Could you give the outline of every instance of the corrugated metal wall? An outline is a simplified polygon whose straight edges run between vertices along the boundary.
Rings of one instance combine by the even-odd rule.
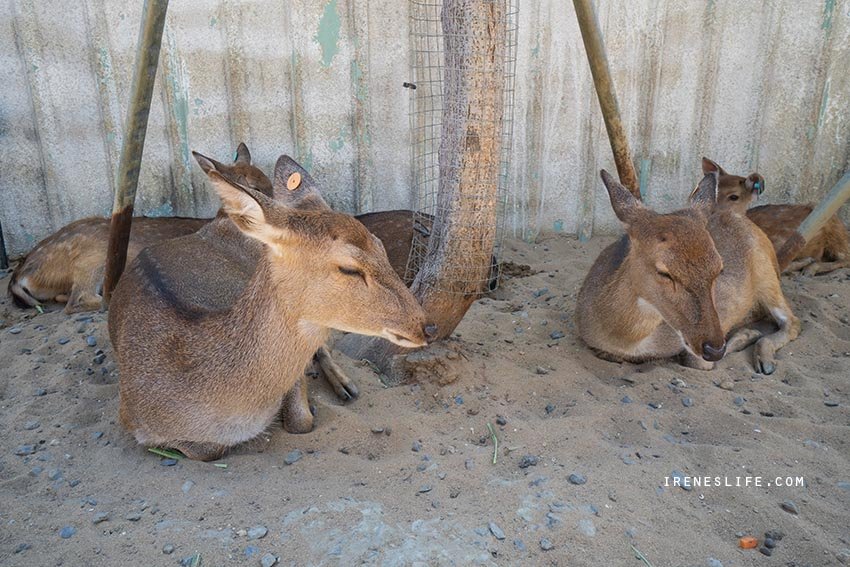
[[[409,77],[408,1],[404,0],[277,0],[273,1],[171,0],[141,176],[137,213],[161,215],[211,216],[217,206],[190,154],[192,148],[224,159],[244,139],[261,167],[269,171],[278,153],[291,153],[318,176],[333,206],[352,212],[413,206],[410,183],[409,92],[400,85]],[[623,115],[648,203],[667,210],[681,204],[699,176],[699,156],[708,154],[734,173],[758,170],[767,178],[769,200],[818,200],[850,164],[850,8],[848,0],[794,1],[603,0],[599,9]],[[76,218],[109,213],[142,2],[119,0],[0,0],[0,218],[11,255],[24,252],[45,235]],[[543,230],[587,234],[616,227],[598,177],[599,167],[614,168],[571,4],[564,0],[521,0],[512,173],[509,188],[509,228],[526,239]]]

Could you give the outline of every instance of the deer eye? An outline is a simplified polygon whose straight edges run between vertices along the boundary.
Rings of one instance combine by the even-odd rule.
[[[667,272],[662,271],[658,269],[657,273],[659,276],[672,282],[674,281],[672,276]]]
[[[735,201],[739,200],[739,196],[734,194],[729,196],[729,200],[734,201]]]
[[[350,276],[360,277],[365,280],[365,276],[363,272],[356,268],[352,268],[343,266],[339,266],[339,270],[342,274]]]

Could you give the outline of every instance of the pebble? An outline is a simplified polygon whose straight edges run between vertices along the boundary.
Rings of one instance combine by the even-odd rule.
[[[526,551],[526,547],[523,541],[519,539],[515,539],[513,542],[514,545],[517,550],[522,552]]]
[[[507,424],[507,420],[504,416],[498,415],[496,418],[496,423],[501,426],[505,426]]]
[[[86,342],[87,346],[91,347],[95,347],[97,345],[97,341],[95,337],[92,335],[90,335],[86,337]]]
[[[792,514],[796,515],[800,514],[797,506],[794,502],[790,500],[786,500],[780,504],[781,508],[785,511]]]
[[[58,480],[58,479],[62,478],[62,473],[60,469],[52,469],[48,472],[48,476],[49,480]]]
[[[776,541],[770,538],[766,538],[764,541],[764,546],[770,549],[772,549],[776,547]]]
[[[542,537],[539,543],[540,547],[543,551],[547,551],[551,550],[555,547],[554,546],[551,541],[547,538],[543,538]]]
[[[30,455],[36,453],[36,445],[26,444],[18,446],[15,450],[15,455],[22,456]]]
[[[770,530],[764,533],[766,539],[771,539],[775,541],[780,541],[784,538],[785,534],[780,530]]]
[[[32,421],[27,421],[24,426],[25,431],[26,430],[32,430],[36,429],[40,427],[40,422],[36,420],[30,420]]]
[[[71,526],[65,526],[60,530],[59,534],[62,539],[68,539],[74,536],[76,532],[75,528]]]
[[[295,463],[301,459],[303,455],[301,451],[297,449],[290,451],[285,457],[283,462],[287,465],[291,465]]]
[[[420,493],[426,493],[431,491],[432,489],[431,485],[426,484],[421,486],[420,487],[418,491]]]
[[[688,397],[683,397],[685,398],[682,398],[681,402],[684,407],[690,407],[694,404],[692,398]]]
[[[632,397],[631,399],[630,396],[626,395],[621,399],[621,402],[625,404],[629,404],[633,403]]]
[[[850,481],[838,481],[836,484],[837,487],[841,489],[846,491],[850,491]]]
[[[277,564],[279,558],[270,553],[267,553],[262,557],[261,562],[262,567],[272,567]]]
[[[98,512],[93,516],[92,523],[96,525],[103,522],[108,520],[110,515],[106,512]]]
[[[719,384],[720,388],[725,390],[730,391],[734,389],[734,383],[730,380],[726,380]]]
[[[142,516],[143,515],[139,512],[131,512],[125,516],[125,519],[129,521],[135,522],[140,520]]]
[[[736,396],[733,401],[734,405],[739,406],[739,407],[744,405],[746,400],[741,396]]]
[[[20,543],[15,549],[14,553],[17,554],[21,553],[27,550],[32,548],[31,544],[25,543]]]
[[[488,525],[489,530],[492,535],[498,540],[504,540],[506,536],[502,529],[494,522],[490,521]]]
[[[63,337],[57,340],[58,344],[63,345],[64,345],[70,342],[70,339],[66,337]]]
[[[771,556],[772,554],[772,550],[764,546],[760,546],[759,551],[760,553],[766,556]]]
[[[474,460],[468,457],[465,461],[465,469],[468,470],[472,470],[474,467]]]
[[[660,403],[656,402],[649,402],[648,405],[650,408],[655,409],[659,409],[663,406]]]
[[[828,401],[824,401],[824,405],[828,407],[838,407],[839,405],[839,403],[835,401],[827,400]]]
[[[15,326],[8,329],[8,333],[14,335],[20,334],[22,330],[20,327]]]
[[[550,333],[549,337],[553,340],[557,340],[562,338],[566,335],[561,331],[559,330],[555,330]]]
[[[247,534],[248,540],[262,539],[267,535],[268,529],[264,526],[256,526],[248,529]]]
[[[162,548],[162,553],[168,555],[172,554],[175,550],[175,546],[174,545],[169,543],[170,544],[165,544]]]
[[[71,479],[73,480],[68,481],[68,485],[73,488],[79,485],[81,481],[80,479]]]
[[[103,437],[104,433],[101,431],[97,431],[92,433],[92,438],[95,440],[97,440]]]
[[[586,483],[586,477],[578,473],[573,473],[569,475],[568,479],[571,484],[578,485],[582,485]]]
[[[252,557],[258,554],[259,554],[260,550],[261,549],[256,546],[250,545],[245,548],[244,552],[243,552],[246,557]]]
[[[190,491],[195,484],[194,481],[190,480],[186,480],[183,484],[181,488],[182,492],[186,494]]]
[[[723,567],[723,566],[722,562],[717,559],[713,558],[709,558],[707,562],[708,567]]]
[[[105,361],[106,355],[106,354],[102,352],[93,357],[93,362],[98,365],[103,363]]]
[[[456,395],[458,396],[455,396],[454,400],[457,405],[462,405],[464,402],[463,397],[460,395]]]
[[[545,411],[547,415],[553,413],[555,410],[555,406],[552,404],[547,404],[545,408]]]
[[[34,390],[34,396],[38,397],[45,396],[47,393],[46,389],[42,388],[38,388]]]
[[[545,375],[549,374],[549,370],[541,366],[537,366],[535,370],[536,374],[541,375]]]
[[[536,297],[540,297],[545,294],[549,292],[549,288],[542,288],[533,292],[533,296]]]
[[[412,443],[411,450],[414,452],[419,452],[421,449],[421,444],[419,441],[415,441]]]
[[[678,470],[673,470],[670,476],[674,479],[679,478],[679,487],[687,491],[691,491],[693,488],[689,482],[686,486],[686,482],[685,474]]]
[[[176,465],[178,461],[176,459],[170,458],[162,458],[160,462],[161,467],[162,466],[172,466]]]
[[[519,464],[519,468],[523,469],[527,468],[531,466],[536,466],[538,463],[538,458],[533,455],[526,455],[521,458]]]

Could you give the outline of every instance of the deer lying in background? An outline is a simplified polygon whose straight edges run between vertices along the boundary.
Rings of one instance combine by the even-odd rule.
[[[291,191],[285,204],[227,180],[208,159],[196,155],[222,201],[222,210],[230,217],[232,227],[254,241],[260,252],[256,268],[248,283],[230,276],[230,264],[239,265],[239,241],[229,241],[227,225],[217,220],[197,233],[159,244],[142,251],[120,280],[110,304],[109,329],[120,367],[120,420],[141,444],[174,447],[194,459],[210,460],[220,457],[228,448],[256,437],[269,426],[285,401],[298,395],[295,385],[314,352],[324,343],[331,329],[384,337],[404,347],[421,347],[436,330],[425,322],[425,312],[392,269],[380,241],[351,216],[331,211],[314,192]],[[290,175],[304,171],[287,156],[280,157],[275,168],[274,187],[283,195]]]
[[[581,338],[602,357],[611,360],[637,362],[683,355],[683,364],[708,371],[728,352],[740,350],[755,341],[754,364],[758,372],[770,375],[775,369],[774,352],[798,336],[799,324],[780,290],[775,252],[765,234],[744,217],[729,211],[715,209],[719,169],[710,169],[693,193],[690,208],[667,214],[659,214],[645,207],[632,194],[605,171],[601,173],[615,213],[626,229],[626,234],[600,254],[584,281],[577,299],[576,321]],[[726,340],[730,332],[749,322],[752,314],[770,314],[779,326],[778,332],[764,336],[751,329],[741,329]]]
[[[743,214],[762,229],[771,241],[777,253],[794,233],[814,208],[810,205],[789,204],[775,205],[763,205],[748,209],[753,200],[764,191],[764,180],[759,174],[752,174],[746,178],[728,174],[721,167],[717,202],[719,207]],[[802,270],[804,275],[811,276],[826,273],[842,268],[850,267],[850,237],[844,224],[837,215],[833,215],[797,255],[785,271],[795,271]]]

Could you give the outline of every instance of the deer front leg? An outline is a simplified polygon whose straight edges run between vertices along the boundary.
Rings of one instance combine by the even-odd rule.
[[[326,347],[320,347],[316,352],[314,356],[314,360],[322,374],[334,390],[338,398],[345,402],[352,400],[359,396],[359,390],[353,382],[345,373],[339,365],[334,361]]]
[[[280,412],[284,429],[288,432],[297,434],[302,433],[309,433],[313,428],[314,417],[310,407],[307,392],[307,383],[305,377],[302,376],[289,392],[285,395]]]
[[[802,274],[809,277],[827,273],[843,268],[850,267],[850,263],[846,260],[838,260],[840,261],[826,262],[813,262],[804,268]]]
[[[736,331],[727,342],[727,354],[729,353],[738,352],[750,346],[763,336],[763,333],[756,329],[748,328],[744,328]]]
[[[780,291],[780,302],[773,306],[769,307],[769,312],[780,328],[777,332],[764,336],[756,342],[754,353],[754,365],[757,372],[767,375],[772,374],[775,370],[775,352],[791,341],[796,339],[800,330],[800,322],[791,311]]]
[[[796,272],[802,270],[816,261],[811,257],[806,257],[806,258],[795,260],[789,264],[784,271],[784,273],[789,273]]]

